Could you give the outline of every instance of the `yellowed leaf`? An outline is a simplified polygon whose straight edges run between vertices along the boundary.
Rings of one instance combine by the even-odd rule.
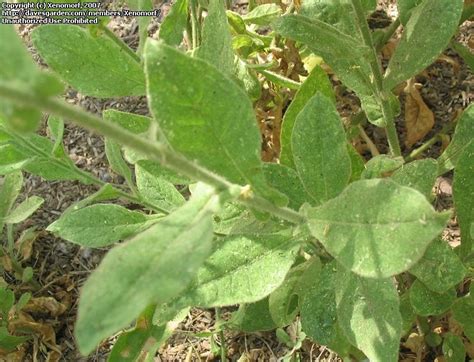
[[[413,80],[409,80],[406,88],[405,89],[406,96],[405,109],[405,114],[406,138],[405,144],[407,148],[411,148],[415,143],[424,138],[429,131],[434,127],[434,114],[425,103],[417,88],[419,85],[415,84]]]

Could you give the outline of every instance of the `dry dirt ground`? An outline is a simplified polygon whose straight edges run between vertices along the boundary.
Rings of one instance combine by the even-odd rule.
[[[90,272],[98,265],[106,250],[82,248],[57,238],[46,232],[41,232],[33,245],[31,257],[26,265],[31,265],[41,288],[33,292],[34,296],[51,297],[65,306],[64,312],[56,316],[42,312],[32,314],[34,320],[44,326],[46,332],[38,334],[31,342],[24,345],[18,357],[19,361],[61,360],[66,361],[104,361],[115,339],[106,340],[89,358],[80,357],[75,346],[73,332],[79,290]],[[421,85],[420,92],[426,104],[435,114],[436,126],[423,140],[431,138],[447,123],[451,122],[471,101],[473,76],[461,58],[453,51],[448,49],[443,60],[435,63],[416,78]],[[156,361],[177,361],[218,360],[212,355],[210,339],[193,336],[198,332],[212,331],[215,322],[213,310],[193,309],[180,325],[168,343],[160,351]],[[39,195],[45,199],[43,206],[22,227],[36,226],[40,231],[57,218],[67,207],[97,190],[96,186],[85,186],[77,182],[46,182],[38,177],[27,175],[23,196]],[[103,139],[73,125],[67,125],[64,139],[65,147],[78,166],[108,182],[123,183],[123,179],[112,172],[105,159]],[[274,332],[247,334],[235,332],[225,333],[228,356],[232,361],[274,361],[288,353],[289,349],[277,339]],[[83,96],[70,88],[65,95],[68,102],[79,105],[97,115],[109,108],[142,114],[148,114],[146,102],[143,98],[123,98],[104,101]],[[135,19],[113,19],[109,26],[118,35],[134,48],[137,43],[137,24]],[[301,359],[305,361],[335,361],[338,357],[331,351],[306,341],[301,350]],[[441,209],[451,208],[451,177],[448,175],[439,179],[435,188],[436,196],[436,208]],[[394,13],[393,5],[388,1],[380,1],[379,11],[374,17],[375,26],[388,26]],[[357,102],[350,93],[341,90],[338,94],[338,103],[341,114],[345,116],[359,108]],[[442,236],[453,245],[459,242],[459,230],[454,218]],[[367,132],[379,149],[384,153],[386,141],[382,132],[369,126]],[[473,23],[465,23],[458,37],[463,43],[472,45],[474,30]],[[425,155],[436,157],[444,145],[438,141]],[[404,128],[402,116],[397,121],[398,130],[404,142]],[[21,28],[20,33],[29,44],[29,28]],[[14,279],[7,272],[4,277],[7,282],[14,283]],[[152,35],[159,25],[157,21],[149,28]],[[30,47],[33,56],[41,64],[34,50]],[[334,83],[337,90],[339,84],[333,76]],[[402,93],[401,100],[403,106],[404,101]],[[288,333],[292,333],[290,326]]]

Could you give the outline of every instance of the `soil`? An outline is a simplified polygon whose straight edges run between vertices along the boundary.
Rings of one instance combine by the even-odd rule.
[[[44,313],[32,313],[33,320],[44,326],[49,326],[53,339],[46,343],[44,333],[23,345],[17,357],[19,361],[61,360],[66,361],[105,361],[115,338],[106,341],[92,354],[86,358],[80,356],[75,345],[73,333],[79,290],[89,274],[100,262],[107,250],[82,248],[41,231],[32,247],[32,255],[25,265],[31,266],[41,288],[33,292],[34,297],[51,297],[65,306],[65,311],[58,315]],[[420,91],[425,102],[435,115],[435,128],[422,140],[425,141],[439,132],[445,124],[452,122],[471,101],[473,80],[473,74],[453,50],[447,49],[442,60],[436,62],[415,78],[422,86]],[[200,338],[193,334],[212,331],[215,321],[213,310],[193,309],[179,326],[167,344],[160,349],[155,361],[181,361],[218,360],[218,356],[212,355],[210,337]],[[46,199],[43,205],[21,228],[34,226],[39,230],[43,230],[69,206],[96,191],[98,187],[74,182],[47,182],[36,176],[25,174],[26,182],[21,197],[36,195]],[[66,149],[75,163],[82,169],[92,173],[104,181],[121,184],[125,181],[108,167],[105,156],[103,138],[68,123],[65,132],[64,141]],[[288,348],[276,338],[275,332],[253,333],[225,332],[225,341],[228,351],[228,358],[233,361],[275,361],[289,352]],[[91,112],[100,115],[103,110],[110,108],[141,114],[149,114],[145,98],[128,97],[106,101],[83,96],[70,88],[64,96],[68,102],[78,105]],[[111,20],[109,27],[134,49],[137,45],[137,24],[134,18],[120,18]],[[452,178],[449,174],[439,178],[434,190],[436,195],[435,206],[439,210],[452,208]],[[338,356],[324,347],[305,341],[300,351],[301,361],[337,361]],[[379,1],[378,12],[374,15],[375,23],[374,27],[387,26],[396,15],[392,0]],[[341,115],[347,117],[359,110],[359,103],[352,93],[342,90],[338,95],[338,104]],[[381,152],[387,152],[385,136],[380,130],[368,125],[367,133]],[[455,247],[459,242],[459,229],[454,218],[443,233],[443,238]],[[466,22],[457,37],[462,43],[472,45],[474,28],[473,22]],[[20,27],[19,31],[37,62],[44,65],[30,44],[29,37],[30,27]],[[402,111],[396,122],[403,145],[405,132],[403,115],[404,96],[401,95]],[[445,145],[438,142],[422,156],[437,157]],[[8,272],[4,274],[5,281],[15,287],[18,295],[24,290]],[[262,129],[266,144],[272,147],[271,133]],[[159,25],[160,18],[150,26],[150,34],[154,34]],[[334,75],[332,79],[337,89],[342,89]],[[228,317],[232,309],[224,310],[224,318]],[[295,335],[291,325],[286,331],[291,335]],[[169,8],[169,4],[164,4],[163,15]],[[408,154],[410,150],[405,149],[403,153]]]

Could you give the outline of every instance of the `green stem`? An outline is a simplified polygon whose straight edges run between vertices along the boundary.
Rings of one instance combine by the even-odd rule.
[[[433,145],[440,140],[441,140],[441,136],[445,134],[451,130],[455,127],[456,123],[452,122],[447,124],[440,130],[440,131],[427,141],[425,142],[419,147],[414,150],[407,156],[406,161],[408,162],[415,159],[421,154],[427,150]]]
[[[219,191],[232,189],[239,186],[231,183],[224,178],[208,170],[172,151],[164,144],[153,142],[130,132],[111,122],[106,122],[94,115],[88,113],[77,107],[56,99],[38,97],[33,94],[18,89],[4,82],[0,82],[0,96],[17,104],[27,105],[67,119],[74,120],[76,124],[110,138],[141,153],[147,154],[150,158],[166,167],[192,179],[198,180],[213,186]],[[246,192],[242,192],[238,200],[242,203],[258,210],[267,212],[290,222],[297,224],[304,222],[305,218],[292,209],[276,206],[269,201],[259,196],[250,194]]]
[[[199,37],[198,32],[198,24],[196,4],[196,0],[191,0],[190,6],[191,12],[191,18],[192,38],[192,48],[193,50],[197,48],[199,43],[198,38]]]
[[[397,17],[389,26],[384,32],[384,35],[379,39],[375,45],[376,51],[378,52],[382,50],[382,49],[388,41],[393,35],[400,25],[400,19]]]
[[[394,118],[389,99],[389,95],[383,86],[383,79],[382,70],[373,42],[370,30],[368,25],[363,7],[360,0],[352,0],[352,5],[355,12],[358,23],[358,26],[365,44],[367,46],[371,49],[371,52],[369,62],[372,74],[374,78],[375,93],[381,104],[383,117],[386,124],[385,130],[392,155],[397,156],[401,156],[401,150],[395,125]]]
[[[129,55],[136,61],[140,64],[141,60],[139,56],[125,43],[110,30],[107,26],[102,23],[101,22],[99,26],[106,36],[107,36],[116,44]]]
[[[221,313],[221,309],[217,307],[215,310],[216,325],[219,329],[220,347],[220,356],[221,362],[225,362],[227,360],[226,353],[226,348],[224,332],[223,328],[221,327],[223,320],[222,322]]]

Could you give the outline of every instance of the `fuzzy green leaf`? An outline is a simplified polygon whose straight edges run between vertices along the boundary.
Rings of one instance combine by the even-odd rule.
[[[400,20],[403,25],[406,25],[411,15],[414,8],[420,4],[423,0],[398,0],[397,5],[399,13]]]
[[[108,245],[131,236],[150,224],[150,222],[146,215],[139,212],[129,210],[119,205],[107,204],[96,204],[94,205],[75,210],[63,215],[57,220],[48,226],[47,230],[56,234],[60,237],[71,242],[84,246],[91,247],[99,247]]]
[[[276,18],[281,14],[281,7],[276,4],[269,3],[267,4],[262,4],[254,8],[248,13],[242,17],[245,23],[251,24],[264,25],[268,25]]]
[[[437,177],[437,171],[438,165],[436,160],[426,158],[428,159],[417,160],[403,165],[393,173],[391,179],[402,186],[407,186],[417,190],[426,196],[429,201],[431,199],[432,191],[434,185]]]
[[[366,354],[369,360],[374,361],[394,362],[398,360],[398,355],[402,324],[402,320],[399,309],[399,298],[396,287],[391,279],[373,279],[360,277],[348,271],[343,271],[341,267],[337,279],[336,297],[338,321],[350,342]]]
[[[281,136],[281,149],[280,162],[284,165],[294,168],[293,152],[292,151],[291,139],[296,118],[311,98],[319,91],[334,103],[335,103],[335,96],[330,82],[327,75],[321,67],[316,66],[311,72],[307,79],[303,83],[285,112],[282,125]]]
[[[457,255],[445,241],[439,239],[432,242],[428,247],[426,252],[421,260],[408,271],[417,277],[429,289],[438,293],[442,293],[453,287],[462,281],[467,271]]]
[[[455,168],[459,159],[466,148],[467,148],[474,138],[474,105],[470,105],[463,113],[457,122],[455,132],[450,143],[443,153],[438,159],[439,168],[437,173],[442,174]]]
[[[177,211],[123,244],[110,251],[99,266],[91,275],[83,287],[78,312],[78,316],[75,332],[80,352],[84,354],[90,353],[103,338],[107,337],[128,325],[150,304],[167,302],[186,288],[198,269],[211,252],[212,232],[211,215],[217,206],[218,199],[212,191],[207,190],[204,194],[193,199]]]
[[[386,73],[384,84],[385,89],[392,89],[398,84],[410,78],[418,73],[431,64],[447,46],[451,38],[457,30],[459,21],[463,10],[463,0],[424,0],[421,4],[414,9],[411,16],[406,25],[399,44],[396,49],[389,63]]]
[[[474,343],[474,296],[472,292],[468,295],[463,297],[456,300],[452,307],[453,315],[457,322],[461,324],[464,330],[465,335]]]
[[[188,0],[177,0],[172,6],[170,11],[165,18],[160,26],[159,33],[159,38],[166,42],[169,46],[178,46],[181,44],[183,37],[183,33],[186,28],[188,13]]]
[[[15,146],[11,144],[0,145],[0,175],[4,175],[19,170],[23,168],[29,163],[33,161],[33,158],[28,157],[17,150]]]
[[[133,187],[134,184],[132,178],[132,173],[129,166],[128,166],[123,157],[120,145],[114,141],[108,138],[105,138],[105,151],[107,159],[113,171],[122,176],[123,176],[129,186]]]
[[[247,304],[243,304],[239,307],[238,311],[234,313],[231,320],[229,321],[231,329],[235,329],[240,332],[251,333],[261,331],[268,331],[277,328],[277,326],[272,318],[269,308],[269,299],[268,297],[254,303]]]
[[[347,148],[347,143],[344,128],[335,106],[327,97],[319,93],[310,99],[296,119],[292,135],[292,147],[296,169],[307,193],[311,196],[317,205],[338,195],[348,183],[351,173],[351,163]]]
[[[32,196],[21,203],[14,209],[11,211],[5,219],[5,223],[15,224],[21,222],[25,220],[30,216],[43,204],[44,200],[43,198],[36,196]]]
[[[444,357],[447,362],[465,362],[466,354],[466,350],[463,341],[459,336],[455,335],[449,332],[443,336],[444,340],[442,348]]]
[[[269,185],[286,195],[289,200],[289,207],[298,210],[301,205],[306,201],[307,195],[303,187],[300,179],[295,170],[280,164],[272,163],[265,163],[263,168],[266,180],[268,181]]]
[[[141,95],[145,94],[145,80],[141,64],[124,51],[112,40],[104,35],[94,36],[86,29],[73,25],[44,25],[35,29],[32,34],[32,40],[39,53],[49,66],[63,78],[69,84],[85,95],[97,97],[111,97]]]
[[[467,146],[459,159],[454,173],[453,190],[453,195],[457,218],[461,233],[461,243],[460,250],[462,255],[469,255],[473,250],[473,246],[474,240],[471,234],[471,226],[474,221],[474,143],[472,140],[468,147]]]
[[[364,179],[382,178],[387,176],[391,174],[395,170],[399,168],[403,165],[404,161],[402,157],[393,157],[389,155],[381,154],[383,155],[378,155],[370,159],[365,165],[365,170],[361,173],[361,178]]]
[[[456,291],[453,287],[442,293],[437,293],[429,290],[421,281],[416,280],[412,285],[410,289],[410,301],[416,313],[421,316],[440,315],[448,310],[456,299]]]
[[[19,195],[23,182],[23,176],[21,171],[16,171],[6,175],[3,179],[3,184],[0,184],[0,234],[2,233],[4,225],[4,218],[8,217],[12,207],[16,200]]]
[[[360,180],[351,184],[337,197],[316,208],[308,208],[306,212],[311,233],[320,240],[328,252],[347,268],[358,274],[366,277],[385,278],[405,271],[415,264],[423,255],[430,242],[443,230],[449,218],[449,213],[437,213],[423,195],[416,190],[399,185],[387,179]]]

